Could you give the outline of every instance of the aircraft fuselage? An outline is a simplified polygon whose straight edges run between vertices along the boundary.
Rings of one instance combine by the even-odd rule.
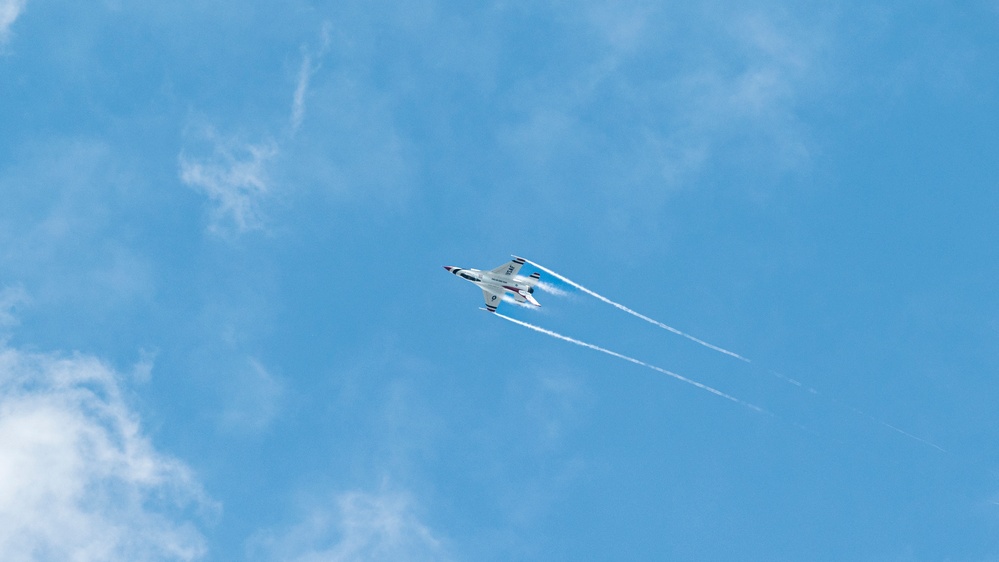
[[[447,271],[480,287],[483,291],[486,298],[487,311],[493,312],[504,294],[508,293],[518,302],[541,306],[533,296],[534,290],[534,285],[538,280],[536,274],[532,277],[522,277],[516,274],[519,269],[519,265],[511,261],[511,266],[505,269],[501,266],[501,271],[494,270],[490,271],[471,268],[461,268],[453,266],[443,266]]]

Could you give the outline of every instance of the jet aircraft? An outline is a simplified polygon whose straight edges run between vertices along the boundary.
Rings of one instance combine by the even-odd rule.
[[[515,256],[513,260],[494,269],[488,271],[475,269],[467,269],[450,266],[443,266],[446,270],[455,275],[476,284],[482,289],[487,312],[495,312],[505,293],[509,292],[518,303],[529,303],[535,306],[541,306],[533,295],[534,287],[540,278],[540,273],[536,272],[527,277],[522,277],[517,274],[526,260]]]

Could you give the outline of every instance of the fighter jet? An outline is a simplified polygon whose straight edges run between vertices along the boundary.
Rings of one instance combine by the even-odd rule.
[[[541,277],[537,271],[528,277],[522,277],[517,274],[526,260],[515,256],[513,260],[489,271],[474,269],[465,269],[452,266],[443,266],[447,271],[477,285],[482,289],[487,312],[495,312],[505,293],[510,293],[517,302],[541,306],[533,296],[534,287]]]

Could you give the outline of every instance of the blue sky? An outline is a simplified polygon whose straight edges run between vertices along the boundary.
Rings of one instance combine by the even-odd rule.
[[[995,1],[945,2],[596,2],[171,2],[0,0],[0,550],[5,560],[607,560],[993,560],[999,557],[999,385],[999,255],[994,244],[999,234],[999,5]],[[568,295],[539,294],[541,310],[502,305],[510,316],[683,375],[766,410],[766,415],[632,363],[554,339],[481,312],[479,290],[443,272],[441,265],[492,268],[519,254],[659,321],[750,359],[742,362],[655,327],[559,282]]]

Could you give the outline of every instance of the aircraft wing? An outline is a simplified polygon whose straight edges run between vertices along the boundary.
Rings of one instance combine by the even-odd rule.
[[[482,287],[486,308],[490,312],[494,312],[502,300],[503,294],[490,288]]]
[[[524,258],[516,257],[513,260],[491,270],[492,274],[508,277],[512,277],[518,274],[521,267],[525,262]]]

